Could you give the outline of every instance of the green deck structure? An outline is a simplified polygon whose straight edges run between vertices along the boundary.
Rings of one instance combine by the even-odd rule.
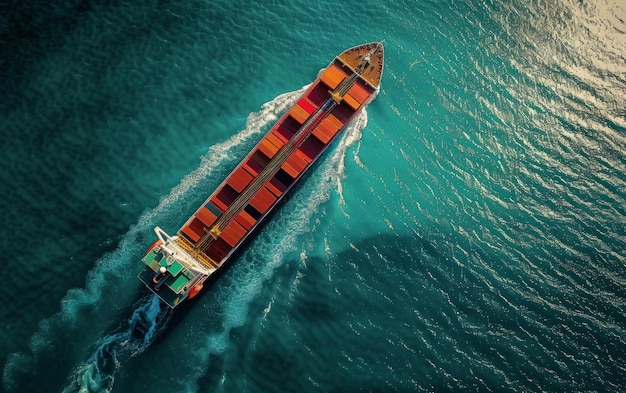
[[[179,293],[183,288],[189,281],[189,279],[183,274],[184,275],[180,275],[172,282],[171,283],[169,278],[166,282],[166,283],[175,293]]]

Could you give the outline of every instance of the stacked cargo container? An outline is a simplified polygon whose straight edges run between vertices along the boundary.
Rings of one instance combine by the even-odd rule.
[[[285,193],[327,147],[359,109],[368,101],[377,89],[358,77],[343,96],[340,104],[335,106],[314,125],[311,133],[306,135],[280,165],[280,169],[254,192],[249,200],[221,230],[213,234],[205,249],[202,241],[220,217],[259,175],[278,153],[298,132],[303,126],[331,97],[331,92],[355,71],[338,59],[329,65],[299,100],[264,137],[251,152],[235,169],[207,201],[187,222],[178,233],[208,257],[218,267],[239,245],[261,220],[278,203]]]

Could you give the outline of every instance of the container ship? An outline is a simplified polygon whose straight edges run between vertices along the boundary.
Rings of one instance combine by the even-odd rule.
[[[206,280],[229,261],[233,255],[255,231],[294,186],[355,117],[377,96],[383,72],[384,53],[382,42],[372,42],[350,48],[340,54],[325,68],[321,70],[316,78],[297,101],[277,122],[175,234],[171,236],[159,227],[154,228],[157,239],[149,248],[142,260],[145,265],[137,277],[170,308],[175,308],[201,291]]]

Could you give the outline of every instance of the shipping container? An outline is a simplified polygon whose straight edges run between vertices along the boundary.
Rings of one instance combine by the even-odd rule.
[[[239,191],[238,193],[233,187],[228,184],[224,184],[222,188],[220,190],[217,195],[217,199],[227,206],[230,206],[233,202],[239,195]]]
[[[286,142],[283,142],[284,139],[281,135],[280,137],[273,133],[269,133],[266,138],[275,146],[279,149],[283,147],[284,146]]]
[[[317,83],[309,92],[306,97],[311,103],[318,107],[321,107],[325,101],[329,98],[328,95],[328,88],[325,84],[321,83]]]
[[[223,229],[220,235],[221,238],[232,247],[236,246],[237,244],[243,237],[247,232],[245,228],[239,224],[236,220],[233,220]]]
[[[216,195],[210,199],[210,201],[211,203],[220,209],[220,210],[225,211],[228,209],[228,206],[218,199]]]
[[[238,167],[229,177],[227,182],[233,189],[239,193],[241,193],[249,183],[253,180],[253,176],[247,172],[243,167]]]
[[[275,146],[265,138],[263,139],[262,139],[259,145],[259,151],[261,152],[270,159],[274,157],[274,156],[278,150],[279,149]]]
[[[289,140],[284,135],[280,134],[277,130],[273,130],[271,133],[271,135],[272,135],[278,139],[284,144],[286,144]]]
[[[356,83],[348,90],[348,94],[356,100],[361,104],[362,104],[368,99],[371,94],[371,93],[366,90],[361,84],[357,83]]]
[[[210,211],[212,213],[217,216],[222,215],[220,214],[224,211],[220,209],[215,205],[211,202],[209,200],[204,207]]]
[[[215,261],[220,261],[231,251],[233,247],[228,244],[224,239],[218,237],[218,238],[210,242],[207,248],[202,252],[210,258]]]
[[[320,79],[331,89],[335,89],[347,76],[336,64],[333,64],[327,68],[322,74]]]
[[[289,111],[289,115],[299,123],[302,124],[307,120],[310,115],[306,110],[299,105],[294,105],[292,109]]]
[[[274,181],[274,178],[270,179],[266,184],[265,182],[265,186],[274,196],[279,197],[282,195],[283,191],[279,188],[275,186],[272,182],[273,179]]]
[[[316,136],[312,134],[303,143],[300,148],[303,153],[312,160],[316,158],[321,152],[325,145],[322,141],[319,140]]]
[[[299,157],[298,158],[305,162],[307,164],[311,162],[311,160],[306,154],[305,155],[301,149],[296,149],[294,153],[295,154]]]
[[[253,197],[251,200],[250,204],[260,212],[261,214],[266,213],[276,199],[276,197],[268,190],[265,187],[261,187]]]
[[[276,131],[284,137],[285,139],[290,140],[293,136],[299,129],[301,125],[294,119],[290,116],[287,116],[284,120],[278,127]]]
[[[285,171],[290,177],[294,178],[294,179],[298,177],[299,173],[299,171],[290,164],[287,162],[286,162],[282,164],[281,169]]]
[[[361,104],[354,98],[348,93],[343,97],[345,103],[347,104],[355,111],[359,108]]]
[[[205,226],[198,218],[194,218],[187,226],[183,227],[182,231],[193,243],[197,242],[204,233]]]
[[[286,171],[281,168],[277,172],[274,177],[277,181],[285,187],[285,189],[290,186],[293,182],[295,178],[287,173]]]
[[[211,211],[204,207],[201,207],[196,213],[196,217],[207,227],[211,227],[217,218],[217,216],[211,212]]]
[[[333,112],[333,116],[335,116],[342,124],[346,124],[354,114],[354,111],[352,107],[348,105],[342,103],[342,105],[339,105]],[[344,97],[344,101],[350,97],[347,95],[345,96]]]
[[[245,210],[241,210],[243,211],[240,211],[236,218],[237,222],[245,228],[246,230],[250,230],[256,222],[258,220],[256,220],[248,213]]]
[[[253,219],[258,220],[262,217],[262,215],[255,207],[250,204],[248,204],[244,209],[244,211],[248,213]]]

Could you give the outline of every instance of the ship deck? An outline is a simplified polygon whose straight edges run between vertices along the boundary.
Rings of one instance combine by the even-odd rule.
[[[209,268],[219,267],[233,253],[280,201],[306,171],[328,147],[355,115],[376,96],[383,71],[383,45],[375,42],[350,48],[339,55],[324,69],[303,95],[239,164],[178,232],[179,238],[177,242],[191,255]]]

